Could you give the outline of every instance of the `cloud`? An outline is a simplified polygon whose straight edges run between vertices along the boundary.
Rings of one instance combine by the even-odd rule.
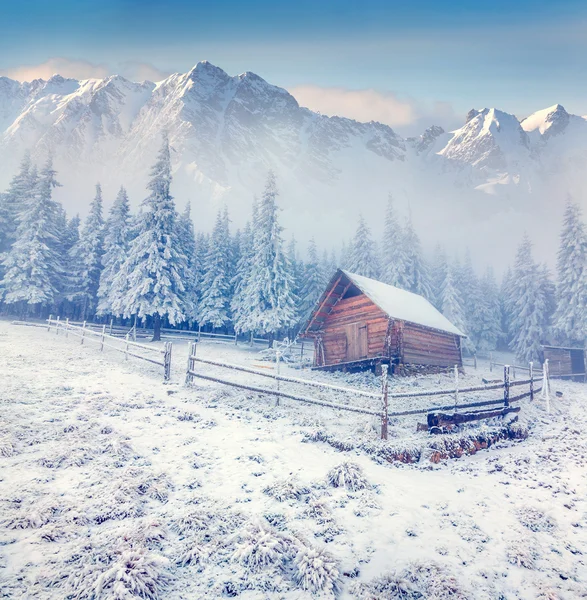
[[[49,79],[52,75],[57,74],[67,78],[84,79],[103,78],[116,73],[134,81],[160,81],[166,78],[170,73],[160,70],[150,63],[135,61],[127,61],[118,64],[115,69],[105,64],[96,64],[89,61],[62,57],[53,57],[42,63],[35,65],[24,65],[2,70],[0,74],[19,81],[31,81],[35,79]]]
[[[462,119],[456,116],[452,106],[445,102],[435,102],[431,107],[410,99],[401,99],[395,94],[391,92],[382,92],[372,89],[355,90],[339,87],[322,87],[315,85],[301,85],[289,88],[290,93],[297,99],[300,104],[310,109],[329,116],[333,115],[347,117],[362,122],[377,121],[399,129],[406,135],[410,135],[421,132],[420,128],[424,129],[433,124],[440,124],[447,130],[462,124]]]
[[[96,64],[83,60],[70,59],[61,57],[53,57],[42,63],[37,65],[23,65],[3,70],[1,74],[13,79],[20,81],[31,81],[39,78],[44,79],[48,79],[55,74],[59,74],[65,77],[78,79],[99,78],[105,77],[110,74],[107,66],[103,64]]]
[[[149,63],[136,61],[127,61],[120,63],[117,73],[133,81],[145,81],[145,80],[157,82],[167,78],[171,73],[168,71],[161,70]]]

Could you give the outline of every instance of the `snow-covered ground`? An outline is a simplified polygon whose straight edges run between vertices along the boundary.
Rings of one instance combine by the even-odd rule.
[[[587,385],[554,382],[564,396],[553,399],[549,416],[542,401],[524,402],[519,422],[530,431],[527,441],[501,443],[477,454],[434,465],[424,458],[417,464],[388,463],[365,450],[367,442],[379,446],[377,419],[284,401],[277,408],[273,399],[198,380],[190,390],[182,385],[188,347],[175,344],[172,383],[164,385],[160,369],[122,355],[33,327],[19,327],[0,321],[0,598],[80,598],[127,599],[136,597],[176,599],[237,597],[248,598],[366,598],[569,599],[587,597],[587,488]],[[201,343],[200,356],[251,365],[262,364],[254,351],[225,344]],[[414,433],[415,419],[392,422],[390,445],[427,445],[430,436]],[[304,372],[304,377],[377,389],[380,382],[371,375],[333,375]],[[392,388],[451,387],[449,375],[392,381]],[[343,452],[316,440],[318,430],[353,443]],[[272,383],[199,365],[203,372],[265,386]],[[461,385],[476,384],[487,371],[469,372]],[[370,399],[343,398],[333,393],[327,398],[341,402],[368,403]],[[284,371],[300,375],[300,370],[284,367]]]

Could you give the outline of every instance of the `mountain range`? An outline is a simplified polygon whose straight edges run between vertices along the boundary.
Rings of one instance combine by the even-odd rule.
[[[587,162],[587,118],[569,114],[559,103],[522,119],[492,107],[470,111],[462,127],[450,133],[433,124],[421,136],[405,139],[387,125],[322,115],[300,106],[290,93],[249,72],[233,77],[205,60],[186,73],[172,75],[163,81],[134,83],[120,76],[77,81],[59,76],[22,83],[0,76],[0,189],[5,187],[27,148],[39,162],[51,152],[63,184],[58,193],[69,211],[84,213],[93,193],[92,184],[99,180],[110,199],[122,183],[128,188],[135,205],[144,197],[147,178],[163,132],[169,134],[175,178],[173,190],[179,206],[190,200],[196,220],[207,228],[216,209],[227,202],[236,227],[246,220],[253,196],[261,193],[268,169],[275,171],[279,184],[285,224],[302,242],[313,236],[329,245],[352,235],[360,212],[378,229],[388,194],[392,194],[401,213],[412,216],[428,245],[437,240],[456,250],[467,244],[478,259],[499,264],[509,259],[525,228],[535,238],[539,257],[552,255],[564,202],[569,192],[583,203]]]

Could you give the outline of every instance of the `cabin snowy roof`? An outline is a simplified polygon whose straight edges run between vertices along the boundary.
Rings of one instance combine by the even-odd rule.
[[[342,274],[386,314],[395,319],[409,322],[437,330],[457,335],[463,337],[468,337],[454,325],[427,300],[423,296],[359,275],[340,269],[335,276],[328,289],[332,286],[338,275]],[[311,317],[306,330],[309,330],[315,315],[315,311]]]

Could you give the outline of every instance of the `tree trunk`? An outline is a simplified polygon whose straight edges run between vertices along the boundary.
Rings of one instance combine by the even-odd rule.
[[[155,313],[153,316],[153,337],[151,341],[160,341],[161,337],[161,318],[159,314]]]

